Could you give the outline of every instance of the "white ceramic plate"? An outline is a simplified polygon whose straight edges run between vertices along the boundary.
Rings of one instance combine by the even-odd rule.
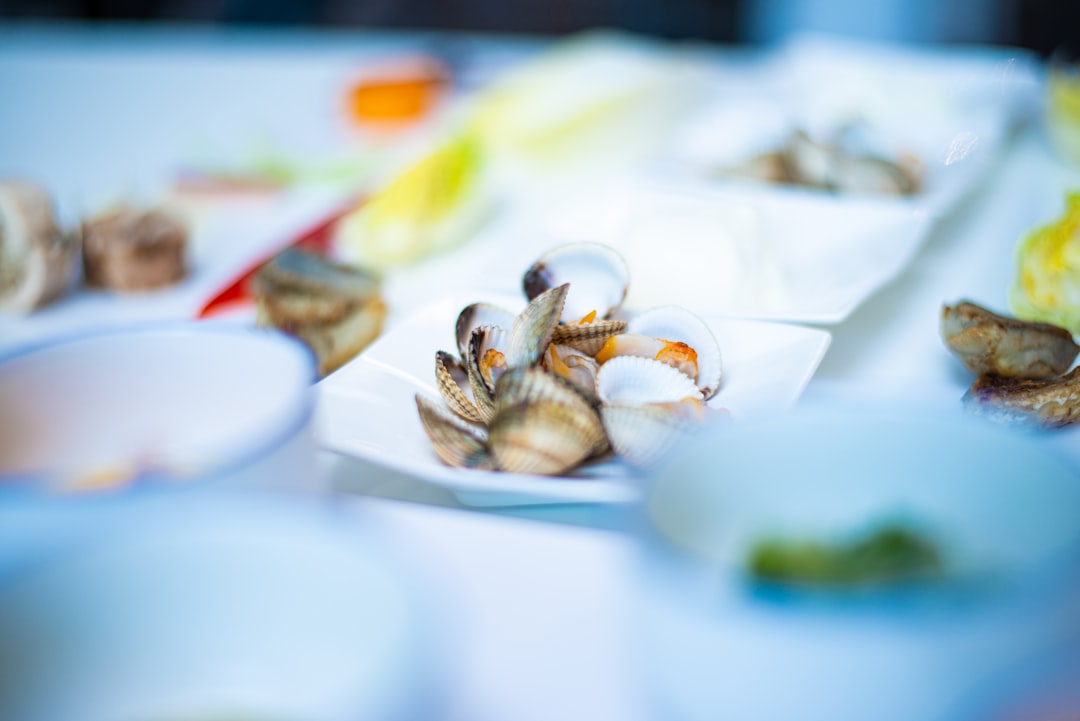
[[[631,469],[618,460],[597,464],[573,477],[545,477],[452,468],[442,464],[433,452],[418,417],[414,397],[419,392],[438,399],[433,377],[436,350],[454,351],[454,324],[462,307],[484,299],[516,312],[524,305],[524,297],[480,293],[460,295],[439,300],[389,331],[363,354],[317,385],[316,438],[321,446],[421,478],[449,489],[464,503],[480,506],[519,505],[543,503],[618,503],[634,501],[640,496]],[[830,333],[817,329],[704,316],[721,345],[726,373],[721,389],[710,405],[728,409],[735,421],[784,411],[794,404],[818,366],[830,342]]]
[[[794,38],[758,65],[726,80],[719,80],[711,101],[702,103],[674,138],[670,159],[683,168],[718,180],[723,170],[782,145],[796,127],[825,138],[842,125],[860,124],[862,135],[875,151],[888,157],[914,156],[922,166],[922,190],[909,198],[892,201],[919,206],[937,217],[945,213],[986,173],[1021,111],[1034,106],[1038,86],[1037,59],[1030,53],[1014,49],[955,49],[932,52],[900,46],[809,34]]]
[[[558,242],[593,241],[611,245],[625,256],[632,273],[628,302],[638,308],[668,302],[715,314],[755,319],[826,324],[841,323],[851,312],[904,269],[921,246],[930,222],[930,214],[913,205],[870,198],[836,198],[803,192],[783,193],[752,187],[711,187],[698,183],[631,177],[584,197],[570,199],[538,220]]]
[[[0,351],[86,330],[151,322],[185,320],[196,317],[203,305],[254,265],[291,243],[344,205],[348,199],[342,191],[314,189],[286,193],[270,202],[253,206],[239,204],[193,214],[188,218],[191,228],[188,258],[191,267],[188,277],[173,286],[145,292],[123,293],[86,288],[79,281],[65,296],[25,317],[0,312]],[[246,320],[254,314],[249,305],[242,307],[238,319]]]

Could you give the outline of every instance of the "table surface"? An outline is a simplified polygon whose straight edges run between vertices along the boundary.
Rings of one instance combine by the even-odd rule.
[[[331,111],[345,78],[367,59],[414,49],[438,48],[471,59],[465,82],[481,82],[489,70],[540,46],[534,39],[371,33],[316,33],[208,29],[51,26],[0,26],[0,175],[33,177],[52,189],[69,218],[117,198],[154,192],[180,168],[204,158],[241,162],[264,147],[284,147],[297,156],[326,160],[349,146],[351,130]],[[471,641],[457,652],[463,678],[445,718],[468,719],[634,718],[638,711],[624,665],[625,595],[631,546],[618,532],[622,511],[606,506],[570,505],[461,511],[463,505],[445,489],[350,458],[324,452],[321,467],[359,517],[373,518],[399,543],[426,557],[432,579],[443,579],[447,601],[462,610]],[[829,326],[833,342],[803,397],[824,401],[907,396],[933,404],[957,402],[970,381],[945,352],[936,331],[941,303],[965,297],[1004,310],[1016,241],[1032,226],[1058,215],[1066,189],[1080,187],[1080,169],[1062,163],[1050,148],[1037,112],[1007,141],[991,173],[944,218],[935,224],[911,265],[840,323]],[[277,240],[304,227],[341,199],[327,194],[294,198],[282,207],[248,209],[219,220],[218,232],[244,226],[248,242],[238,242],[234,267],[264,239]],[[204,284],[117,314],[116,319],[189,316],[210,287],[223,279],[211,276]],[[0,320],[0,350],[70,325],[63,313],[44,312],[25,321]],[[1062,434],[1062,449],[1076,454],[1077,434]],[[105,299],[86,313],[113,313]]]

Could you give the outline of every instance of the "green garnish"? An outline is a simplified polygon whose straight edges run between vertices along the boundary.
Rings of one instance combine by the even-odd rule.
[[[940,575],[943,565],[940,552],[933,543],[911,529],[898,525],[888,525],[863,536],[845,542],[825,543],[813,541],[770,538],[757,543],[750,552],[749,571],[757,580],[826,585],[863,585],[922,580]]]

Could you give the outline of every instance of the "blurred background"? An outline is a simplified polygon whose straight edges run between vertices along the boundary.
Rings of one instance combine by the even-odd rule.
[[[343,27],[410,28],[555,35],[603,26],[675,39],[697,39],[729,43],[757,43],[778,41],[794,30],[816,30],[905,42],[1006,44],[1028,48],[1045,55],[1071,40],[1080,24],[1080,3],[1070,0],[881,0],[872,3],[859,0],[513,0],[237,0],[0,0],[0,19],[61,19],[103,21],[173,21],[203,23],[279,24]]]

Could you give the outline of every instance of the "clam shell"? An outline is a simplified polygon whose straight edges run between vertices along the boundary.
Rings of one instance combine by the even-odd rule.
[[[723,366],[720,346],[708,325],[699,316],[681,306],[659,306],[643,312],[631,319],[628,324],[628,332],[641,334],[672,341],[684,342],[697,352],[698,360],[698,372],[696,383],[703,397],[707,400],[713,397],[720,388]]]
[[[431,442],[436,455],[449,466],[479,469],[495,470],[494,461],[487,448],[487,431],[482,427],[468,424],[437,402],[417,393],[415,397],[421,423]]]
[[[649,403],[659,403],[701,397],[696,383],[682,372],[659,361],[635,356],[620,356],[610,360],[601,366],[596,379],[596,392],[602,404],[639,405]]]
[[[625,261],[619,253],[609,246],[597,243],[573,243],[551,249],[537,260],[526,272],[523,279],[523,286],[526,296],[531,299],[551,288],[567,283],[572,286],[560,319],[566,323],[583,317],[595,309],[600,317],[607,317],[624,302],[629,283],[629,271]]]
[[[605,431],[612,448],[618,456],[634,466],[643,467],[651,466],[661,459],[690,427],[697,425],[695,416],[699,412],[704,421],[704,406],[694,409],[681,402],[637,405],[613,404],[601,406],[600,412]]]
[[[545,475],[553,475],[567,472],[608,444],[597,410],[568,381],[537,368],[518,368],[506,372],[500,379],[497,391],[498,402],[496,414],[489,425],[489,448],[499,468],[506,471]]]
[[[493,326],[511,329],[515,320],[515,315],[511,312],[493,304],[479,302],[468,305],[460,312],[455,325],[455,330],[459,354],[463,358],[467,356],[469,339],[474,329],[484,326]]]
[[[608,338],[618,335],[626,331],[627,325],[626,321],[602,319],[589,323],[569,323],[557,326],[554,331],[552,338],[553,343],[570,346],[590,356],[594,356],[600,349]]]
[[[451,411],[472,423],[482,423],[483,419],[476,404],[471,385],[468,372],[464,364],[449,353],[439,350],[436,354],[436,384],[441,396]]]
[[[516,318],[507,340],[506,355],[508,366],[512,368],[532,366],[537,364],[546,350],[563,309],[569,286],[564,284],[550,289],[532,299],[525,308]]]

